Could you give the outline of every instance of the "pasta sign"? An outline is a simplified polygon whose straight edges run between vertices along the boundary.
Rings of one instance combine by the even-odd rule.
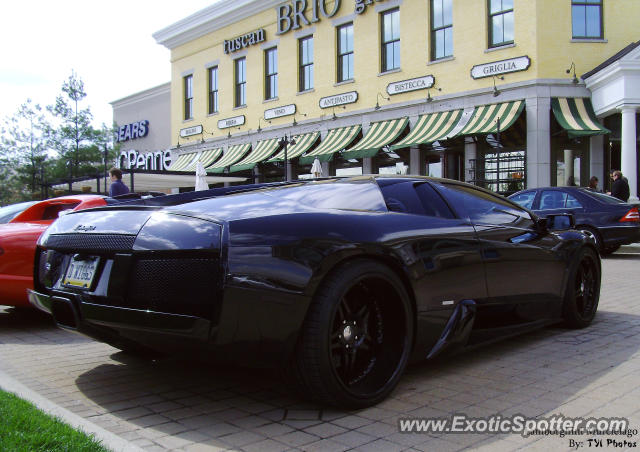
[[[117,137],[117,142],[122,142],[147,136],[149,131],[149,121],[147,120],[140,121],[125,125],[119,127]]]

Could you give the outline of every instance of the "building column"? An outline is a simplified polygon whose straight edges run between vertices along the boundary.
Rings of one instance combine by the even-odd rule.
[[[477,179],[476,175],[471,170],[475,168],[477,169],[477,145],[472,137],[467,136],[463,139],[465,140],[464,151],[464,181],[468,182],[472,180]],[[471,164],[471,160],[475,160],[475,162]]]
[[[551,105],[550,98],[541,98],[526,98],[526,105],[527,138],[526,147],[526,188],[533,188],[551,185],[551,148],[550,125],[550,117]]]
[[[331,167],[330,162],[326,161],[328,162],[321,162],[322,172],[323,177],[334,176],[335,176],[335,171],[332,175],[331,172]]]
[[[604,190],[606,179],[604,172],[604,135],[591,136],[589,143],[589,175],[590,177],[594,176],[598,178],[599,189]]]
[[[425,160],[424,155],[417,146],[411,146],[410,149],[409,174],[414,175],[425,175],[426,172],[425,167]]]
[[[364,157],[362,163],[362,174],[373,174],[373,159],[370,157]]]
[[[623,176],[627,178],[630,191],[630,197],[629,201],[638,201],[637,184],[638,180],[637,169],[637,149],[636,126],[636,111],[635,107],[627,106],[621,108],[622,119],[621,126],[621,169]]]
[[[569,149],[564,149],[564,161],[565,165],[564,180],[564,186],[570,186],[575,185],[574,171],[574,167],[573,150]]]

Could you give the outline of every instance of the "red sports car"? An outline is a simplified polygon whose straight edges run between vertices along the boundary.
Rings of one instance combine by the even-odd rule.
[[[6,224],[0,224],[0,305],[30,307],[26,294],[26,288],[33,288],[33,266],[36,243],[41,234],[58,216],[64,210],[77,210],[106,205],[105,197],[98,195],[70,195],[37,202],[24,210]]]

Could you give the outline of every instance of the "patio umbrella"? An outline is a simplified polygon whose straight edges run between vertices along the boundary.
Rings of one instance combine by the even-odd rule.
[[[318,158],[316,157],[312,165],[311,170],[311,174],[316,178],[321,177],[322,175],[322,167],[320,162]]]
[[[195,187],[195,191],[208,190],[209,188],[208,184],[206,180],[207,173],[202,163],[198,161],[196,166],[196,170],[195,174],[196,176]]]

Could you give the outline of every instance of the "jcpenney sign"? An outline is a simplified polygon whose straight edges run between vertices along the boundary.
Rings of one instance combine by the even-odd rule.
[[[118,162],[120,168],[155,170],[167,170],[172,162],[170,150],[141,153],[136,150],[125,150],[120,153]]]

